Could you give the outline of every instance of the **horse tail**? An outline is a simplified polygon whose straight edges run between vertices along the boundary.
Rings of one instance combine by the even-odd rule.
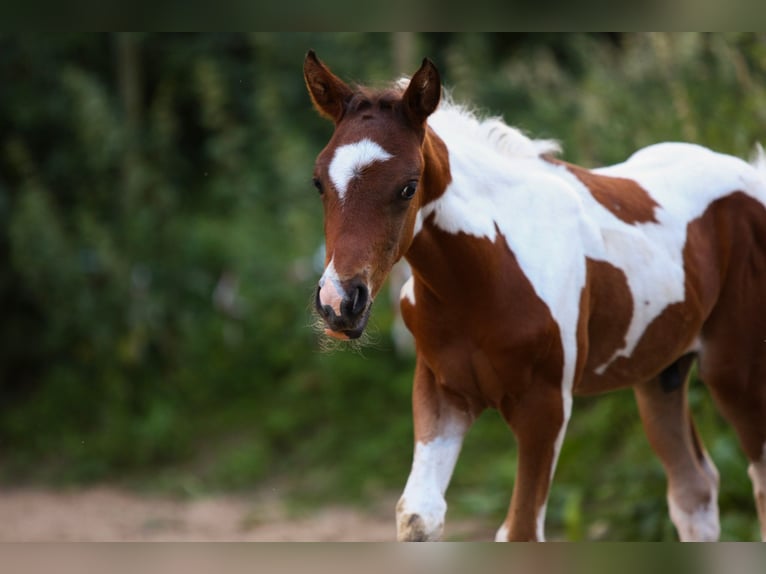
[[[760,143],[757,142],[751,155],[750,163],[766,180],[766,152]]]

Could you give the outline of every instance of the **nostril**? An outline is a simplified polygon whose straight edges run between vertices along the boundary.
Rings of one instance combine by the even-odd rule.
[[[326,319],[330,319],[335,313],[330,305],[323,304],[321,300],[320,293],[321,287],[317,287],[315,294],[315,308],[318,313],[322,318]]]
[[[322,306],[320,298],[320,292],[321,288],[322,287],[318,286],[315,291],[315,298],[314,305],[316,310],[321,314],[322,314]]]
[[[351,308],[353,315],[357,315],[361,314],[364,310],[367,304],[368,298],[368,292],[367,288],[364,284],[360,284],[354,289],[353,296],[353,300]]]
[[[321,310],[320,314],[325,320],[329,321],[333,321],[336,315],[332,307],[328,305],[324,305]]]
[[[360,280],[355,280],[352,285],[348,286],[346,290],[346,294],[341,305],[341,316],[349,320],[355,320],[363,314],[368,304],[369,294],[367,287]]]

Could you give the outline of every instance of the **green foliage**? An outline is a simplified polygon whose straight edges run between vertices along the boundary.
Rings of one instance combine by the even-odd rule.
[[[539,35],[425,34],[409,37],[351,33],[340,34],[0,36],[0,307],[0,451],[4,460],[0,476],[6,482],[78,483],[122,479],[189,494],[212,489],[247,489],[269,484],[306,504],[333,498],[364,501],[403,487],[411,457],[410,384],[413,359],[396,355],[388,337],[392,313],[381,297],[374,314],[378,343],[363,351],[322,354],[311,327],[309,297],[318,272],[312,260],[322,240],[321,208],[309,183],[313,161],[332,129],[312,111],[301,76],[302,55],[312,47],[344,77],[377,85],[414,68],[423,54],[437,62],[455,95],[538,136],[561,139],[566,159],[591,166],[620,161],[640,146],[664,139],[686,139],[746,157],[754,141],[766,141],[766,40],[757,35]],[[665,478],[644,437],[629,391],[577,402],[549,504],[550,530],[568,538],[674,539],[664,501]],[[451,512],[481,515],[496,525],[505,513],[516,470],[513,437],[497,415],[488,412],[470,433],[449,494]],[[698,383],[689,396],[704,439],[722,474],[721,504],[724,538],[755,538],[756,525],[745,461],[733,436]]]

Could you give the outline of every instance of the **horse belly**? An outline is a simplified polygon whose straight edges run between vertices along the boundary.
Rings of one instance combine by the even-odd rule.
[[[635,289],[623,270],[605,261],[588,260],[588,284],[579,327],[582,374],[574,389],[575,393],[584,394],[596,393],[629,386],[651,379],[694,346],[705,318],[711,307],[714,294],[706,295],[707,290],[700,286],[709,282],[710,273],[704,272],[705,280],[700,284],[697,280],[698,273],[692,273],[687,265],[685,277],[681,279],[680,298],[676,292],[680,289],[667,289],[661,284],[653,288]]]
[[[656,261],[661,259],[662,252],[658,251],[652,264],[655,268],[651,274],[634,276],[630,281],[624,269],[603,261],[588,260],[588,290],[587,305],[580,317],[581,351],[584,355],[584,367],[581,380],[574,391],[581,393],[593,393],[633,385],[653,378],[682,355],[694,349],[698,342],[703,325],[715,306],[721,291],[732,242],[721,234],[718,205],[716,201],[699,217],[687,223],[682,250],[673,259],[675,265],[667,265],[667,279]],[[668,290],[662,281],[668,281],[672,286]]]
[[[608,312],[598,313],[592,317],[587,328],[588,332],[587,355],[582,375],[574,389],[575,394],[594,394],[631,386],[648,380],[656,376],[681,356],[693,349],[697,342],[703,319],[700,314],[689,311],[684,302],[669,304],[659,315],[646,326],[634,350],[628,355],[615,354],[611,359],[603,363],[601,358],[616,346],[613,335],[621,323],[612,316],[605,316]]]

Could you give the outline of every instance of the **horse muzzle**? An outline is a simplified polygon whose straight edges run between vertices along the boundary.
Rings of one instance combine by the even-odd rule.
[[[317,312],[326,324],[325,334],[340,339],[355,339],[361,336],[368,322],[372,301],[368,287],[362,279],[357,277],[345,282],[323,280],[317,288],[315,298],[315,307]]]

